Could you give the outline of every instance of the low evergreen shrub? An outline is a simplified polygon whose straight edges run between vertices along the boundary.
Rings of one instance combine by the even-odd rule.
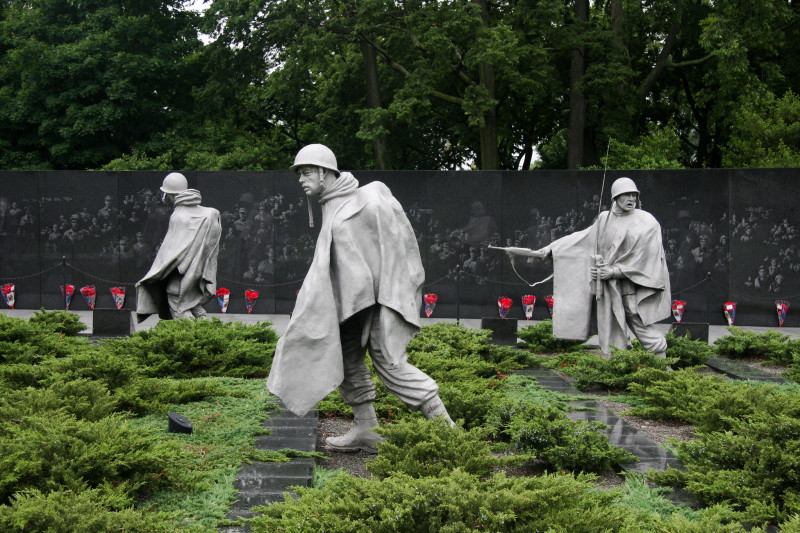
[[[64,310],[59,310],[47,311],[42,307],[40,311],[36,311],[32,317],[27,321],[32,325],[39,325],[63,336],[74,336],[87,329],[86,325],[82,323],[77,315]]]
[[[572,421],[563,410],[552,407],[536,405],[528,403],[506,401],[496,408],[487,423],[490,433],[499,440],[508,442],[512,448],[524,454],[529,454],[560,471],[605,472],[615,465],[636,460],[633,455],[619,448],[610,445],[608,439],[600,432],[608,426],[598,422]]]
[[[699,375],[688,369],[669,373],[652,371],[644,382],[631,383],[628,390],[641,398],[646,405],[633,407],[629,413],[645,418],[685,421],[697,425],[698,431],[727,431],[731,429],[733,422],[758,413],[765,413],[769,416],[781,416],[800,417],[800,388],[795,385],[780,385],[772,383],[741,382],[729,381],[717,376]],[[644,371],[638,376],[645,376]]]
[[[138,332],[130,338],[109,340],[102,347],[115,356],[130,357],[137,362],[142,373],[150,377],[186,378],[212,376],[263,378],[268,375],[278,336],[268,323],[246,325],[237,322],[223,323],[215,318],[211,320],[192,320],[188,319],[161,321],[153,329]]]
[[[63,333],[61,319],[52,319],[54,315],[67,317],[77,320],[76,316],[62,311],[58,312],[46,312],[42,311],[27,321],[22,319],[11,317],[0,313],[0,363],[15,364],[36,364],[48,358],[64,357],[88,346],[88,340],[81,338],[77,338]],[[82,324],[74,327],[86,328]],[[44,317],[36,321],[34,317]]]
[[[398,421],[375,430],[386,439],[378,444],[378,456],[367,464],[367,469],[376,476],[383,478],[400,473],[416,478],[425,477],[435,477],[445,475],[456,469],[481,477],[487,476],[501,461],[490,452],[490,442],[483,440],[486,432],[478,429],[467,430],[457,427],[452,429],[443,418],[428,420],[420,418]]]
[[[117,409],[117,401],[102,383],[84,379],[74,381],[58,382],[45,388],[29,388],[6,391],[0,398],[0,420],[18,420],[48,412],[57,412],[69,414],[80,420],[91,421],[97,421],[112,414]]]
[[[674,363],[674,359],[662,359],[645,350],[639,345],[635,345],[631,350],[614,350],[609,358],[597,356],[582,357],[576,360],[577,364],[570,369],[568,365],[559,369],[577,378],[575,386],[580,389],[596,386],[608,389],[623,390],[635,380],[635,374],[646,368],[653,368],[664,371],[670,364]]]
[[[793,364],[800,355],[800,340],[792,340],[789,336],[773,330],[760,333],[743,330],[734,326],[726,328],[730,333],[714,341],[718,355],[738,359],[750,358],[757,359],[763,359],[784,365]]]
[[[89,533],[111,532],[134,533],[142,532],[163,533],[171,533],[179,529],[188,532],[192,529],[180,527],[180,519],[166,517],[161,513],[144,513],[133,508],[130,498],[116,490],[110,484],[105,486],[76,493],[70,490],[57,490],[47,493],[34,489],[22,491],[14,495],[9,505],[0,505],[0,530],[8,532]]]
[[[495,404],[502,396],[498,386],[499,380],[483,379],[485,380],[472,380],[452,383],[444,382],[439,382],[439,394],[452,419],[462,421],[465,428],[470,429],[481,427]]]
[[[709,503],[726,503],[745,513],[748,520],[759,524],[766,520],[778,523],[800,513],[800,419],[784,415],[775,415],[759,412],[742,419],[730,420],[731,430],[723,432],[717,431],[702,433],[698,440],[671,443],[678,449],[678,456],[685,465],[686,471],[672,469],[662,472],[650,471],[649,478],[658,483],[683,487]]]
[[[407,352],[411,355],[418,352],[439,353],[450,358],[470,358],[476,356],[487,361],[490,357],[490,342],[491,330],[471,330],[461,325],[441,322],[436,324],[423,327],[418,335],[411,340],[407,347]]]
[[[685,336],[678,336],[672,333],[667,333],[666,338],[668,347],[666,351],[667,358],[673,360],[670,367],[677,369],[703,365],[710,359],[715,356],[715,350],[707,342],[691,339],[688,332]]]
[[[520,347],[538,353],[559,353],[569,351],[576,351],[583,343],[583,341],[579,341],[555,338],[553,335],[552,320],[548,319],[535,324],[526,326],[518,331],[518,336],[521,340]]]
[[[131,497],[144,487],[151,489],[169,483],[169,471],[175,459],[183,453],[180,448],[159,443],[146,433],[133,429],[123,415],[114,414],[95,421],[80,420],[61,411],[48,411],[18,419],[0,419],[0,504],[8,504],[13,494],[29,489],[36,489],[44,492],[67,490],[77,492],[110,484],[121,487]]]
[[[478,476],[457,469],[437,477],[415,478],[403,473],[394,474],[384,479],[364,479],[343,475],[330,480],[323,489],[298,488],[297,497],[256,509],[263,515],[249,521],[253,531],[259,533],[280,530],[307,532],[381,533],[496,531],[555,531],[596,532],[634,531],[636,516],[628,510],[613,505],[615,493],[591,490],[591,477],[567,475],[548,475],[531,478],[507,478],[501,473],[483,482]]]
[[[116,353],[106,349],[102,346],[95,346],[91,349],[74,351],[67,357],[45,360],[41,366],[46,371],[47,375],[39,380],[40,384],[47,384],[56,382],[83,379],[94,380],[102,383],[112,392],[127,385],[141,375],[141,367],[127,352],[121,351]]]
[[[231,394],[228,388],[215,379],[206,379],[176,380],[164,378],[138,378],[126,386],[116,390],[116,399],[120,409],[127,410],[141,414],[148,412],[165,414],[179,405],[202,400],[209,397],[224,396]]]

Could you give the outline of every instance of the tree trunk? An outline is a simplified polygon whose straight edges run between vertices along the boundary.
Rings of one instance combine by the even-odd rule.
[[[364,61],[365,73],[367,106],[371,109],[377,109],[381,107],[381,102],[376,55],[373,47],[365,41],[361,40],[360,45]],[[388,156],[386,142],[384,137],[373,139],[372,144],[373,152],[378,170],[389,170]]]
[[[499,169],[498,135],[497,130],[497,107],[495,103],[489,110],[484,113],[484,123],[479,133],[480,139],[480,164],[479,166],[481,170],[495,170]],[[480,64],[479,69],[479,81],[480,85],[486,88],[490,99],[495,100],[495,76],[493,68],[491,64],[485,62]],[[481,8],[483,24],[487,27],[489,23],[488,14],[488,9],[486,0],[475,0],[477,5]]]
[[[498,137],[497,130],[497,118],[496,105],[493,105],[490,110],[484,113],[484,124],[480,131],[480,166],[481,170],[495,170],[499,169]],[[495,78],[493,68],[489,63],[482,63],[480,66],[480,82],[487,90],[491,99],[495,99]]]
[[[570,71],[570,93],[569,104],[570,108],[568,129],[567,164],[567,169],[578,169],[583,164],[584,140],[584,133],[586,114],[586,101],[585,96],[580,86],[585,72],[585,51],[583,46],[576,46],[572,52]],[[589,0],[575,0],[575,24],[582,26],[588,22]],[[582,28],[575,36],[583,32]]]

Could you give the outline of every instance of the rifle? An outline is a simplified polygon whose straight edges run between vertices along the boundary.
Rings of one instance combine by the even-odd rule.
[[[609,138],[606,155],[601,190],[600,199],[598,205],[598,213],[595,246],[595,252],[593,256],[595,263],[595,268],[597,269],[605,264],[602,256],[598,252],[600,232],[600,228],[599,217],[601,213],[602,201],[608,163],[608,158],[610,147],[610,138]],[[598,269],[596,278],[593,287],[596,300],[600,299],[603,293],[602,283]]]

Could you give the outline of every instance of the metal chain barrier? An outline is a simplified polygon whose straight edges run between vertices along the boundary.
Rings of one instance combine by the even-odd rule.
[[[18,280],[27,279],[39,276],[56,269],[62,265],[56,265],[54,266],[36,273],[24,276],[14,277],[3,277],[2,280],[5,281],[14,281]]]

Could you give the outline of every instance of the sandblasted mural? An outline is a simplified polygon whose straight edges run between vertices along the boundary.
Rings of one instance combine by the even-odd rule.
[[[361,183],[378,180],[387,184],[403,206],[416,233],[426,272],[425,292],[438,295],[434,317],[463,317],[497,316],[497,298],[504,295],[514,300],[508,318],[525,319],[522,295],[536,295],[533,320],[549,317],[545,299],[552,291],[547,282],[532,289],[527,285],[545,278],[552,270],[538,262],[516,261],[516,274],[502,253],[489,249],[489,245],[539,248],[564,235],[590,226],[600,210],[608,208],[610,182],[627,174],[641,187],[643,204],[661,223],[673,297],[685,302],[683,321],[727,324],[722,307],[728,301],[737,303],[736,324],[777,326],[776,300],[791,302],[800,295],[800,259],[793,169],[609,171],[601,203],[603,171],[469,172],[358,172]],[[3,172],[0,199],[0,286],[14,284],[16,308],[64,307],[60,288],[65,282],[77,287],[96,286],[96,306],[113,307],[112,287],[127,287],[126,308],[136,308],[132,289],[153,261],[169,221],[170,208],[161,203],[158,189],[165,172],[64,172]],[[202,191],[204,203],[221,211],[222,223],[217,286],[229,290],[227,313],[247,313],[245,290],[258,292],[256,313],[290,313],[314,249],[318,227],[309,228],[306,202],[292,174],[285,172],[185,172],[191,187]],[[84,297],[72,300],[72,309],[89,309]],[[212,300],[206,307],[210,313],[222,312],[219,302]],[[794,319],[789,307],[783,325],[791,325]],[[314,206],[316,220],[322,220],[318,206]]]

